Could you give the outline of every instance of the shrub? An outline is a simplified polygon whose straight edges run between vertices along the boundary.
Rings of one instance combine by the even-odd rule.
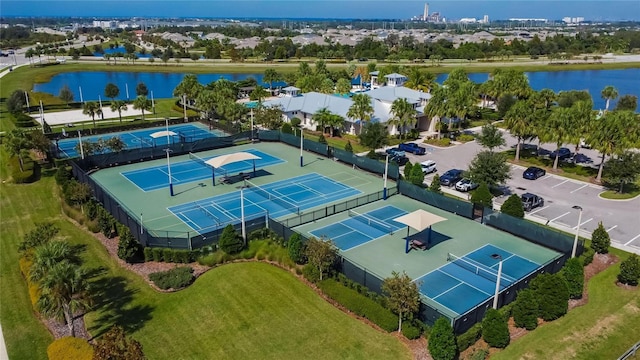
[[[473,135],[469,134],[460,134],[462,135],[458,136],[457,141],[462,142],[467,142],[475,140],[475,138]]]
[[[316,267],[311,264],[307,264],[303,267],[302,272],[302,276],[303,274],[304,278],[311,282],[315,283],[319,281],[320,279],[320,273],[317,267]]]
[[[597,228],[593,231],[592,236],[592,241],[591,246],[593,250],[597,253],[604,254],[608,253],[608,249],[611,243],[609,235],[603,225],[601,221]]]
[[[145,247],[143,251],[144,255],[144,261],[147,262],[152,261],[154,260],[153,249],[154,248],[146,247]]]
[[[483,349],[478,349],[471,355],[470,360],[483,360],[487,358],[489,354],[489,352],[487,349],[481,348]]]
[[[232,225],[227,225],[222,233],[218,244],[221,250],[228,254],[235,254],[241,251],[244,246],[242,238],[237,233]]]
[[[576,258],[571,258],[566,261],[562,270],[562,274],[566,280],[569,292],[570,299],[578,299],[582,297],[584,285],[584,268],[580,259]]]
[[[72,178],[72,173],[69,167],[63,166],[58,168],[54,176],[55,181],[58,185],[62,186]]]
[[[535,295],[533,291],[529,289],[525,289],[518,292],[516,300],[513,307],[513,316],[516,327],[523,327],[528,330],[532,330],[537,327],[538,323],[539,306]]]
[[[289,134],[293,134],[293,130],[290,124],[288,123],[284,123],[281,128],[281,131],[284,133]]]
[[[492,199],[493,197],[489,190],[487,184],[483,183],[472,193],[470,201],[474,204],[478,204],[487,207],[492,208]]]
[[[125,227],[122,231],[120,236],[117,253],[118,257],[128,263],[132,263],[138,259],[140,254],[140,245],[131,233],[129,229]]]
[[[31,158],[27,157],[23,157],[23,166],[24,170],[21,170],[19,161],[19,157],[10,157],[9,163],[11,166],[11,175],[14,183],[18,184],[31,183],[37,180],[36,172],[35,170],[37,165]]]
[[[559,274],[550,275],[552,274],[545,273],[539,275],[531,281],[530,288],[535,292],[535,296],[539,305],[540,311],[540,317],[546,321],[552,321],[564,315],[568,310],[569,291],[565,279]]]
[[[579,258],[582,262],[583,266],[586,266],[592,263],[595,253],[595,251],[591,248],[585,248],[583,253]]]
[[[408,160],[406,164],[405,164],[403,176],[404,176],[405,180],[410,182],[411,180],[411,174],[413,170],[413,164],[409,161]],[[418,164],[419,166],[421,165],[419,164]]]
[[[510,338],[507,320],[495,309],[491,308],[487,310],[482,321],[482,337],[491,347],[504,348],[509,344]]]
[[[174,252],[172,249],[168,248],[164,248],[162,251],[162,253],[163,261],[166,262],[170,263],[175,262],[174,259]]]
[[[438,174],[436,173],[433,177],[430,185],[429,188],[430,191],[440,194],[442,193],[441,189],[440,178]]]
[[[161,248],[152,248],[153,257],[153,261],[159,262],[163,261],[163,249]]]
[[[97,216],[98,212],[99,205],[94,199],[90,199],[86,204],[85,208],[85,212],[86,216],[89,220],[95,220]]]
[[[516,194],[512,194],[503,204],[501,208],[501,212],[518,218],[524,218],[524,210],[521,198]]]
[[[350,153],[353,153],[353,148],[350,142],[351,141],[347,141],[347,143],[344,148],[344,150]]]
[[[408,179],[412,184],[423,187],[424,178],[425,176],[422,170],[420,163],[415,163],[412,168],[410,173],[410,177]]]
[[[48,360],[91,360],[94,355],[94,349],[85,339],[68,336],[56,340],[48,346],[47,350]]]
[[[618,279],[621,283],[630,285],[634,286],[638,285],[640,278],[640,260],[636,254],[632,254],[620,264],[620,272],[618,275]]]
[[[193,269],[190,267],[177,267],[167,271],[153,273],[149,275],[149,279],[154,282],[155,285],[161,289],[165,290],[169,289],[173,289],[175,290],[183,288],[187,286],[192,282],[194,278],[193,273]]]
[[[321,134],[318,139],[318,143],[323,144],[327,144],[327,141],[323,134]]]
[[[421,334],[421,329],[417,327],[411,323],[406,321],[402,323],[402,333],[407,339],[412,340],[419,338]]]
[[[457,349],[455,337],[453,329],[451,325],[447,319],[441,316],[434,324],[429,334],[428,349],[434,360],[453,360],[457,355]]]
[[[457,348],[459,352],[462,352],[477,342],[480,338],[482,334],[482,328],[480,323],[476,323],[468,330],[464,333],[456,337]]]
[[[57,234],[60,229],[50,222],[45,222],[43,223],[36,223],[35,228],[24,235],[23,241],[19,244],[18,248],[20,252],[24,252],[46,243],[53,239]]]
[[[290,258],[296,263],[300,264],[304,263],[304,246],[298,233],[294,233],[290,238],[287,247],[288,253]]]

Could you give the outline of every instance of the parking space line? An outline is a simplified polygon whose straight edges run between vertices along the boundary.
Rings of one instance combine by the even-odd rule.
[[[623,245],[627,246],[628,245],[635,240],[639,238],[640,238],[640,234],[636,236],[626,243]]]
[[[618,226],[619,225],[615,225],[606,230],[606,232],[609,232]]]
[[[549,207],[550,206],[545,206],[543,207],[538,209],[534,211],[529,213],[531,215],[535,214],[536,213]]]
[[[558,186],[562,185],[569,181],[568,179],[560,183],[553,186],[551,187],[554,188]]]
[[[578,228],[578,226],[581,226],[591,221],[592,219],[593,221],[593,218],[589,218],[589,219],[576,226],[573,227],[574,230]]]
[[[583,188],[588,186],[588,184],[586,184],[582,186],[577,189],[574,190],[569,193],[573,193],[582,189],[583,189]]]
[[[551,222],[552,222],[558,219],[559,219],[564,216],[571,213],[572,212],[567,212],[551,220],[548,221]]]

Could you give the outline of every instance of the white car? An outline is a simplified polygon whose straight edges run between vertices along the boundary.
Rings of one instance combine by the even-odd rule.
[[[427,174],[435,172],[437,170],[435,161],[431,160],[427,160],[420,163],[423,173]]]
[[[479,185],[473,182],[469,179],[461,179],[463,180],[458,181],[455,185],[456,190],[463,192],[471,191],[472,190],[476,189]]]

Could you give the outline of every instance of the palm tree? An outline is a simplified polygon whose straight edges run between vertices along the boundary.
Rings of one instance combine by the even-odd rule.
[[[351,90],[351,83],[348,79],[342,78],[341,78],[337,80],[335,88],[336,88],[336,93],[341,94],[349,94]]]
[[[325,133],[325,129],[329,122],[333,114],[330,112],[328,108],[325,107],[320,109],[312,116],[313,121],[320,125],[322,128],[323,135]]]
[[[391,106],[391,112],[394,116],[392,120],[392,124],[397,126],[400,134],[400,139],[402,139],[403,131],[404,127],[408,125],[412,125],[415,123],[416,117],[415,119],[416,111],[412,104],[408,102],[406,98],[399,98],[394,100]]]
[[[516,136],[517,140],[515,160],[519,161],[521,141],[530,136],[534,133],[534,127],[536,119],[539,115],[540,110],[531,110],[534,108],[529,101],[518,100],[506,114],[504,119],[506,127],[507,127],[512,135]]]
[[[405,84],[405,87],[429,93],[435,82],[436,77],[433,73],[429,72],[426,73],[421,71],[418,67],[412,67],[410,71],[408,76],[408,80]]]
[[[173,96],[178,97],[185,96],[189,100],[195,100],[198,94],[203,90],[203,86],[198,82],[196,75],[192,74],[186,74],[183,79],[176,87],[173,92]]]
[[[425,108],[425,114],[431,119],[437,119],[436,130],[438,134],[438,140],[441,136],[440,125],[439,123],[443,117],[452,116],[448,106],[449,104],[446,97],[447,95],[447,89],[443,86],[437,86],[432,91],[432,96]]]
[[[601,97],[606,100],[605,111],[606,112],[607,112],[610,104],[610,100],[616,99],[618,96],[618,92],[616,88],[612,86],[607,86],[602,90],[601,95]]]
[[[356,68],[353,75],[354,77],[358,77],[359,75],[360,83],[360,89],[364,88],[363,87],[363,82],[364,82],[368,81],[369,77],[369,72],[367,67],[363,66]]]
[[[334,136],[334,129],[339,126],[343,126],[344,122],[345,119],[341,116],[337,114],[331,114],[331,115],[328,120],[327,125],[330,126],[331,136]]]
[[[363,93],[359,93],[354,95],[352,99],[353,102],[348,111],[347,115],[350,119],[358,121],[358,119],[360,124],[359,129],[359,133],[361,133],[363,127],[366,122],[370,121],[374,111],[373,107],[371,103],[371,99],[368,95]]]
[[[541,124],[542,125],[538,132],[538,136],[542,142],[551,142],[556,144],[556,150],[560,148],[562,144],[570,140],[573,129],[572,125],[574,118],[574,112],[569,108],[563,108],[559,107],[554,109],[545,123]],[[556,154],[554,161],[553,170],[556,171],[559,163],[559,151],[556,151]]]
[[[93,126],[95,129],[96,125],[95,118],[96,115],[100,115],[102,114],[102,110],[96,102],[88,101],[90,102],[85,102],[83,106],[83,114],[91,116],[93,122]]]
[[[120,123],[122,123],[122,114],[121,116],[122,111],[126,111],[128,110],[127,103],[123,100],[115,100],[111,102],[111,106],[110,107],[113,113],[117,111],[119,114]]]
[[[41,295],[36,305],[43,315],[59,319],[64,319],[70,331],[71,336],[75,336],[75,329],[73,319],[75,312],[89,308],[90,304],[89,292],[90,288],[85,271],[77,265],[71,263],[67,261],[62,261],[52,266],[42,279],[39,285]]]
[[[145,110],[150,111],[152,107],[151,101],[144,96],[139,96],[134,100],[133,104],[133,108],[139,110],[141,110],[142,114],[142,120],[146,119],[145,118],[144,116]]]
[[[275,69],[271,68],[267,68],[264,73],[263,78],[263,82],[270,84],[269,85],[269,90],[271,91],[273,86],[273,82],[280,81],[281,77]]]
[[[632,147],[640,138],[640,130],[638,130],[637,122],[635,113],[631,111],[615,111],[606,114],[597,121],[594,122],[594,126],[590,136],[586,139],[592,146],[602,154],[602,160],[600,164],[596,181],[600,182],[602,178],[603,167],[605,162],[606,155],[620,154]]]
[[[65,261],[77,264],[78,260],[76,252],[67,241],[51,241],[37,247],[34,251],[32,256],[33,262],[29,272],[29,277],[32,282],[40,282],[52,268],[57,263]]]
[[[557,95],[553,90],[545,88],[533,94],[532,99],[534,100],[532,104],[538,108],[542,108],[546,110],[549,110],[553,104],[557,99]]]

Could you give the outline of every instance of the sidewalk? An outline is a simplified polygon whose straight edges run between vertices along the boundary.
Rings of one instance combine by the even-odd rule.
[[[0,360],[7,360],[9,359],[2,331],[2,328],[0,324]]]

